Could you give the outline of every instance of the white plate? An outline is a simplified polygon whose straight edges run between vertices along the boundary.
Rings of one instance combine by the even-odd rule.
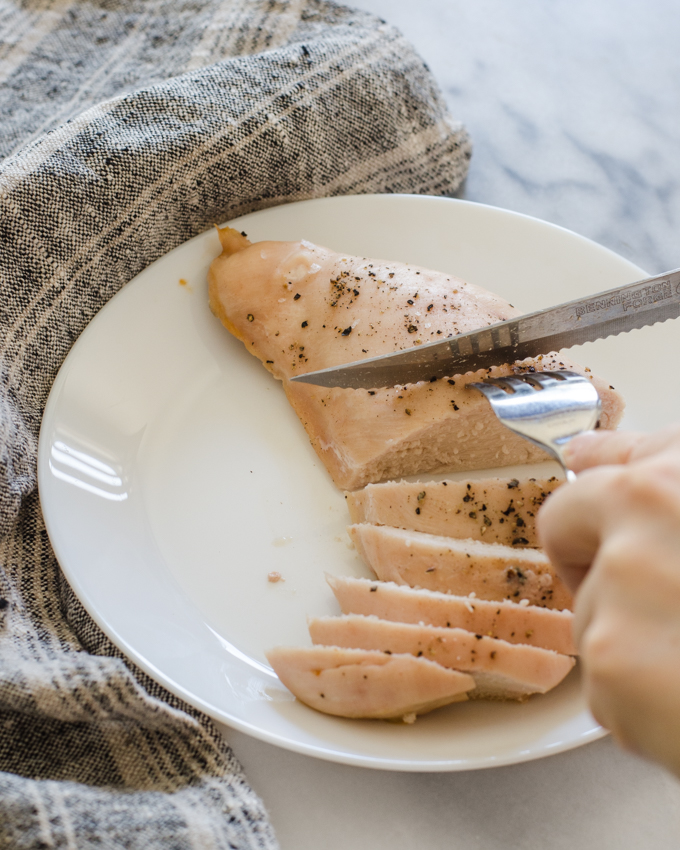
[[[206,232],[176,249],[141,273],[107,304],[82,334],[60,371],[47,404],[40,438],[39,487],[49,536],[68,581],[99,626],[134,662],[171,691],[214,718],[265,741],[315,757],[370,767],[415,771],[451,771],[515,763],[576,747],[604,734],[584,707],[576,673],[552,693],[523,705],[474,703],[449,707],[419,719],[413,726],[338,719],[319,714],[293,700],[271,671],[263,651],[276,644],[307,644],[306,616],[338,612],[323,573],[367,575],[348,545],[346,505],[315,455],[280,386],[213,317],[207,307],[206,269],[220,250],[215,232]],[[410,262],[450,272],[488,287],[527,311],[644,277],[644,273],[621,257],[571,232],[518,214],[456,200],[411,196],[358,196],[302,202],[245,216],[235,223],[253,239],[308,239],[341,251]],[[654,427],[678,418],[678,397],[660,392],[661,368],[678,350],[677,329],[668,324],[586,346],[573,355],[619,387],[629,400],[628,426]],[[275,568],[286,581],[270,584],[266,575]]]

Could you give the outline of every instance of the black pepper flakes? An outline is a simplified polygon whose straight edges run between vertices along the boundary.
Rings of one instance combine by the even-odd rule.
[[[341,335],[346,337],[350,335],[352,331],[352,327],[350,326],[341,331]]]
[[[253,322],[254,320],[254,316],[252,313],[248,313],[250,314],[247,314],[247,321],[249,322]]]
[[[301,323],[301,327],[303,328],[306,328],[308,325],[308,321],[304,321]]]

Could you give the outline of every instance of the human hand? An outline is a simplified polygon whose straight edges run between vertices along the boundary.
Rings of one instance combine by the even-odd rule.
[[[680,426],[648,435],[622,432],[597,432],[574,439],[568,448],[567,462],[579,475],[577,480],[553,493],[538,514],[538,531],[547,554],[566,583],[575,591],[575,638],[580,650],[586,694],[594,716],[626,747],[660,762],[680,777]]]

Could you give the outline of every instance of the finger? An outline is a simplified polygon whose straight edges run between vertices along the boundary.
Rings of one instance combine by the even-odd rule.
[[[625,464],[629,462],[631,454],[646,437],[638,432],[614,431],[588,431],[572,439],[565,448],[564,454],[568,467],[577,473],[596,466]]]
[[[648,458],[674,448],[680,450],[680,425],[673,425],[644,436],[632,449],[630,454],[629,461],[635,461]]]
[[[625,531],[612,534],[604,539],[575,597],[573,629],[574,640],[578,649],[582,654],[584,637],[598,618],[598,611],[608,607],[620,614],[630,606],[631,600],[625,595],[633,591],[633,606],[640,595],[634,591],[646,571],[642,567],[643,559],[636,556],[641,548],[634,532],[630,534]],[[616,597],[612,605],[612,596]],[[623,585],[624,592],[620,593]]]
[[[628,631],[625,624],[644,620],[650,629],[667,627],[678,633],[675,638],[680,653],[680,523],[677,512],[665,513],[652,507],[651,515],[632,515],[619,505],[616,509],[621,521],[615,530],[606,533],[590,568],[575,597],[574,612],[574,639],[580,650],[583,637],[594,621],[602,620],[602,611],[609,611],[609,623],[616,618],[620,633]]]
[[[577,473],[596,466],[609,465],[619,465],[649,457],[673,447],[680,449],[680,425],[674,425],[650,434],[631,431],[590,431],[576,437],[565,446],[565,459],[570,469]]]
[[[574,593],[578,588],[591,565],[599,547],[604,525],[604,516],[610,509],[611,501],[609,497],[614,481],[621,474],[617,467],[607,467],[601,469],[589,471],[572,484],[560,488],[551,495],[541,508],[537,517],[537,528],[540,542],[548,557],[562,579]]]
[[[677,711],[680,704],[680,677],[671,672],[680,669],[680,626],[677,615],[680,586],[677,543],[670,551],[665,543],[657,548],[650,538],[649,545],[642,545],[625,533],[608,553],[602,551],[577,596],[575,616],[575,640],[580,651],[585,691],[592,713],[625,746],[665,763],[677,772],[680,768],[680,732],[677,721]],[[670,559],[675,563],[662,575],[654,572],[659,562],[664,563]]]

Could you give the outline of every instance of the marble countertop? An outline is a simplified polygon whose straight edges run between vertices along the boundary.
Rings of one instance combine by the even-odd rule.
[[[510,4],[495,0],[464,3],[459,0],[360,0],[353,5],[375,13],[399,27],[420,52],[440,84],[454,117],[464,122],[472,136],[474,152],[469,175],[462,197],[532,215],[569,228],[606,246],[654,274],[680,266],[680,52],[680,6],[671,0],[654,0],[646,5],[635,0],[576,0],[550,3],[528,0]]]
[[[417,47],[442,87],[454,117],[466,123],[475,146],[469,177],[459,197],[516,211],[556,223],[601,243],[654,274],[680,265],[680,6],[673,0],[597,0],[526,0],[510,3],[505,0],[418,0],[354,0],[353,5],[375,13],[398,26]],[[680,844],[680,784],[662,770],[623,752],[608,738],[570,752],[515,766],[459,773],[415,774],[378,771],[331,763],[285,751],[225,728],[225,734],[270,813],[283,850],[450,850],[491,850],[511,848],[526,850],[670,850]]]

